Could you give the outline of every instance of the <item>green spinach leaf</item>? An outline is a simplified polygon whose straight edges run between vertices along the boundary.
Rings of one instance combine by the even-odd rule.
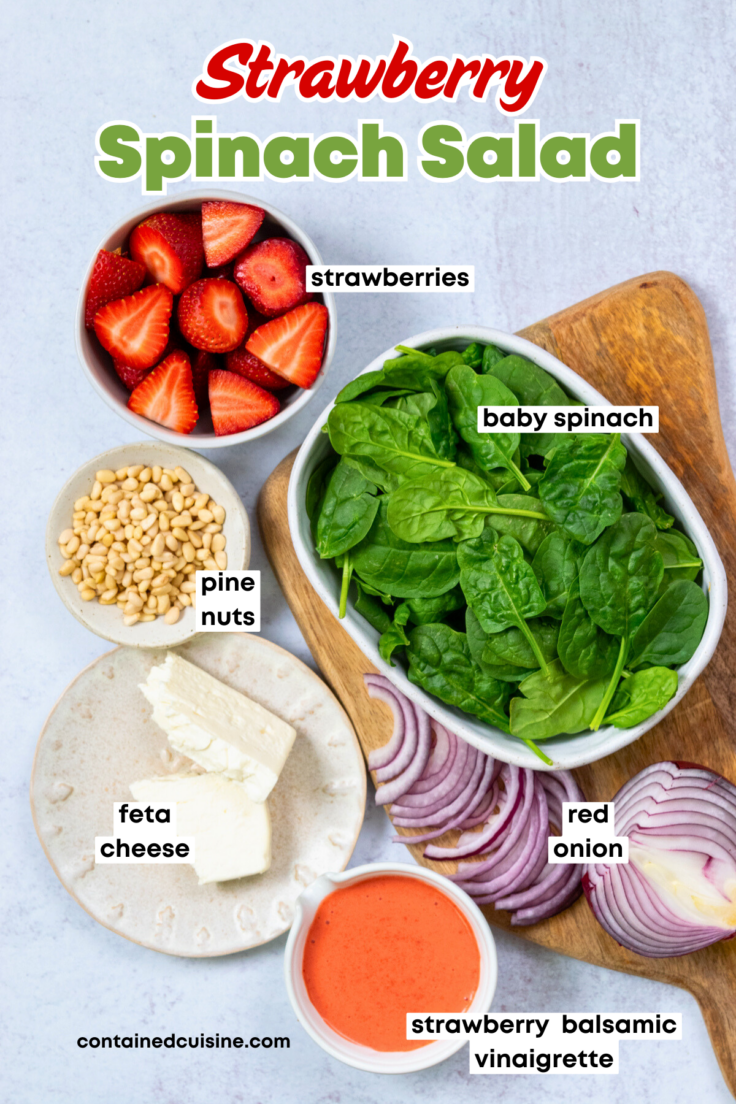
[[[467,606],[465,616],[466,636],[471,655],[475,663],[487,674],[502,681],[513,682],[519,682],[529,674],[529,669],[512,664],[489,664],[484,661],[483,656],[485,645],[491,634],[485,633],[471,607]]]
[[[433,444],[426,419],[383,407],[376,407],[356,402],[348,402],[333,407],[328,418],[329,435],[333,447],[340,455],[367,457],[376,465],[386,471],[404,478],[418,476],[437,468],[454,467],[453,463],[438,456]]]
[[[630,455],[628,455],[622,477],[621,490],[623,494],[635,511],[642,513],[651,518],[658,530],[666,530],[672,527],[675,519],[661,507],[658,502],[662,495],[654,491],[637,469]]]
[[[316,465],[308,480],[305,500],[306,512],[312,526],[313,535],[315,525],[331,474],[340,458],[332,451]]]
[[[575,734],[588,729],[603,699],[606,689],[606,679],[578,679],[568,673],[558,659],[550,665],[548,677],[540,671],[531,674],[519,684],[519,690],[523,696],[512,698],[510,708],[510,726],[512,734],[527,740],[545,740],[560,734]]]
[[[496,363],[506,358],[507,353],[494,345],[490,344],[483,349],[482,364],[481,369],[483,374],[491,373]]]
[[[435,598],[419,598],[409,599],[402,604],[408,608],[408,620],[417,625],[428,624],[441,621],[445,615],[463,608],[466,604],[464,596],[459,585]]]
[[[534,556],[545,539],[556,527],[546,514],[539,499],[526,495],[511,493],[505,493],[497,495],[497,504],[500,510],[490,516],[489,521],[497,531],[511,535],[521,544],[523,548]]]
[[[593,621],[582,603],[579,593],[579,582],[577,576],[570,585],[568,597],[563,616],[557,645],[560,661],[569,674],[578,679],[604,678],[613,674],[620,648],[620,640],[608,634]]]
[[[480,535],[487,516],[495,518],[506,514],[550,524],[538,501],[530,498],[532,509],[499,504],[490,485],[460,466],[404,482],[389,498],[388,521],[394,532],[404,540],[415,543],[452,537],[457,540]]]
[[[487,636],[482,656],[485,663],[496,665],[510,664],[528,669],[539,669],[539,663],[524,633],[515,625]],[[560,628],[559,623],[547,617],[539,617],[528,619],[527,625],[538,644],[542,654],[549,663],[557,658],[557,641]]]
[[[362,540],[370,529],[378,509],[379,501],[375,493],[377,488],[353,468],[347,465],[341,460],[331,473],[319,514],[316,529],[316,547],[321,558],[330,559],[343,554]]]
[[[627,663],[631,669],[645,664],[662,667],[669,666],[680,666],[691,658],[700,643],[708,617],[708,600],[700,587],[694,582],[680,578],[670,584],[639,626],[632,638]]]
[[[629,728],[641,723],[665,706],[677,691],[678,681],[677,673],[665,667],[651,667],[633,675],[622,683],[611,704],[611,709],[605,718],[605,723],[609,723],[618,728]]]
[[[546,405],[559,406],[572,405],[571,400],[551,375],[531,361],[518,355],[508,355],[496,362],[492,368],[492,372],[516,397],[520,405]]]
[[[431,542],[420,547],[402,540],[394,534],[386,519],[387,495],[380,499],[379,509],[370,532],[352,552],[355,570],[361,581],[381,592],[400,598],[427,598],[436,597],[455,587],[459,580],[456,546],[452,541]]]
[[[474,369],[480,368],[483,361],[484,348],[481,344],[474,342],[469,345],[464,349],[462,354],[463,362]]]
[[[467,445],[476,463],[484,470],[489,471],[499,467],[507,468],[526,491],[530,485],[512,458],[519,446],[519,432],[479,433],[478,428],[478,406],[517,406],[518,402],[513,394],[493,375],[479,375],[467,365],[459,365],[449,371],[445,382],[452,420],[461,438]]]
[[[576,542],[570,540],[558,531],[553,531],[543,538],[536,551],[531,565],[547,603],[545,615],[562,620],[570,588],[577,576],[579,568],[579,557],[585,549]]]
[[[622,511],[622,500],[619,490],[622,472],[626,458],[626,450],[620,442],[619,435],[581,434],[562,437],[550,458],[544,476],[539,485],[540,498],[549,516],[571,537],[586,545],[592,544],[605,528],[617,521]]]
[[[388,630],[392,623],[392,619],[381,604],[364,588],[360,581],[356,579],[357,596],[354,604],[356,611],[366,619],[372,627],[382,634]]]
[[[473,609],[484,631],[493,634],[513,625],[519,628],[525,637],[542,670],[547,672],[547,661],[526,619],[541,614],[545,607],[545,601],[531,566],[525,561],[521,545],[512,537],[500,534],[488,526],[478,538],[463,541],[458,544],[458,562],[460,566],[460,583],[468,603]]]
[[[473,662],[465,634],[457,632],[443,624],[418,626],[409,633],[410,644],[407,653],[409,664],[408,678],[447,704],[455,706],[506,732],[509,726],[507,705],[511,690],[510,684],[494,679],[486,674]]]
[[[392,656],[397,647],[405,647],[409,645],[409,639],[405,630],[408,619],[408,609],[405,605],[401,605],[396,610],[393,621],[383,633],[379,641],[379,653],[383,659],[391,665],[395,666]]]

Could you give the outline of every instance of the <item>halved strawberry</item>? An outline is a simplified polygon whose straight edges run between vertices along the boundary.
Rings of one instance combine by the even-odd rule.
[[[220,368],[220,359],[213,354],[203,350],[192,350],[193,354],[191,361],[194,391],[197,404],[201,411],[208,401],[208,379],[210,371]]]
[[[249,247],[236,262],[234,270],[234,279],[252,301],[256,309],[267,317],[278,315],[312,299],[313,295],[306,291],[306,267],[310,262],[307,254],[298,243],[286,238],[271,238]]]
[[[134,260],[143,264],[154,281],[164,284],[174,294],[178,294],[201,275],[204,261],[201,220],[199,213],[176,214],[168,212],[161,212],[151,216],[133,230],[130,237],[130,251]]]
[[[150,372],[131,394],[128,401],[128,409],[181,434],[190,434],[198,419],[198,410],[194,393],[192,375],[189,359],[183,351],[175,351]]]
[[[98,311],[94,319],[94,329],[102,345],[114,358],[122,361],[132,368],[148,368],[156,364],[166,347],[169,337],[169,321],[173,305],[173,296],[169,289],[159,283],[144,288],[132,295],[109,302]]]
[[[256,357],[247,351],[243,345],[225,355],[225,364],[227,369],[271,391],[278,391],[290,386],[289,381],[276,374]]]
[[[150,368],[134,368],[124,362],[126,361],[113,358],[113,365],[116,373],[127,389],[132,392],[143,380],[151,370]]]
[[[103,249],[98,252],[90,278],[85,305],[85,327],[92,330],[96,313],[107,303],[137,291],[143,284],[146,274],[145,266],[116,252],[110,252]]]
[[[328,320],[328,309],[321,303],[307,303],[259,327],[246,342],[245,348],[275,372],[290,382],[304,388],[310,388],[318,373],[321,365]]]
[[[196,348],[211,352],[227,352],[237,347],[243,341],[248,325],[248,316],[241,292],[233,282],[222,278],[198,280],[183,292],[178,307],[178,323],[183,337]]]
[[[220,266],[234,259],[251,241],[264,219],[265,211],[257,206],[220,200],[206,201],[202,204],[202,230],[205,254],[208,267]]]
[[[280,403],[277,397],[248,380],[230,371],[218,369],[209,373],[209,397],[215,435],[226,435],[239,432],[253,427],[274,417],[280,411]]]

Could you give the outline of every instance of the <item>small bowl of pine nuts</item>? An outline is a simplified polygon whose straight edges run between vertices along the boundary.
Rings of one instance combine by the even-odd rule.
[[[46,533],[46,559],[55,588],[70,612],[92,632],[115,643],[134,647],[155,648],[176,646],[195,635],[195,570],[247,569],[251,548],[249,520],[238,493],[219,468],[194,451],[158,442],[150,441],[116,447],[83,464],[65,484],[52,506]]]

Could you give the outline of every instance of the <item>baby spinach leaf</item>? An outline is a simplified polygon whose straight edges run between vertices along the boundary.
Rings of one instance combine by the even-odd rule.
[[[382,634],[379,643],[379,653],[383,659],[391,665],[395,666],[392,656],[397,647],[404,647],[409,645],[409,639],[404,628],[408,619],[408,609],[405,605],[401,605],[396,610],[393,621]]]
[[[307,515],[312,525],[313,531],[331,474],[340,458],[332,451],[325,458],[316,465],[308,480],[305,499],[305,504]]]
[[[460,587],[456,586],[451,590],[435,598],[416,598],[407,600],[402,604],[408,608],[408,620],[417,625],[433,623],[441,621],[446,614],[463,608],[466,604],[464,596]]]
[[[383,369],[386,378],[395,379],[399,378],[397,373],[407,371],[428,373],[440,380],[444,379],[450,368],[457,364],[463,364],[462,354],[454,350],[449,350],[437,355],[400,345],[396,345],[397,349],[404,353],[402,357],[393,358],[384,362]]]
[[[560,435],[553,433],[544,432],[540,433],[522,433],[520,440],[520,453],[523,461],[530,456],[538,456],[549,459],[560,440]]]
[[[460,579],[455,543],[449,541],[430,542],[419,547],[404,541],[394,534],[386,519],[387,496],[382,496],[371,531],[353,551],[355,570],[361,581],[397,598],[425,598],[436,597],[455,587]]]
[[[371,595],[366,590],[360,581],[356,579],[357,596],[354,603],[355,609],[380,633],[386,632],[392,624],[392,619],[381,604]]]
[[[560,406],[571,405],[571,400],[551,375],[531,361],[518,355],[509,355],[498,361],[492,367],[493,375],[501,381],[515,396],[520,405],[545,405]]]
[[[384,379],[384,372],[382,368],[371,372],[364,373],[351,381],[339,392],[334,403],[341,403],[350,402],[382,384]]]
[[[464,349],[462,354],[463,362],[474,369],[480,368],[483,361],[484,348],[481,344],[474,342],[469,345]]]
[[[576,734],[589,728],[606,690],[606,679],[578,679],[568,673],[558,659],[550,665],[548,677],[540,671],[532,673],[520,683],[519,690],[523,696],[512,698],[510,709],[510,726],[512,734],[524,739],[545,740],[560,734]]]
[[[607,634],[592,620],[580,599],[577,575],[570,586],[557,644],[560,661],[569,674],[578,679],[603,678],[611,675],[615,669],[620,643],[616,637]]]
[[[539,485],[540,498],[549,516],[571,537],[586,545],[592,544],[605,528],[617,521],[622,511],[622,500],[619,491],[621,475],[627,455],[618,435],[581,434],[563,437],[550,457],[544,476]]]
[[[430,389],[426,391],[411,392],[389,403],[392,408],[426,419],[433,444],[438,456],[450,460],[454,460],[457,452],[457,435],[450,417],[447,395],[443,387],[434,380],[429,380]]]
[[[455,467],[452,462],[439,457],[434,447],[426,420],[400,411],[353,402],[333,406],[328,419],[330,440],[336,451],[342,455],[368,457],[379,467],[403,478],[417,476],[438,467]]]
[[[476,463],[487,472],[498,467],[506,467],[526,491],[530,485],[512,458],[519,446],[520,435],[514,432],[478,433],[478,406],[517,406],[518,402],[513,394],[494,375],[479,375],[467,365],[459,365],[449,371],[445,382],[452,420],[462,440],[466,442]]]
[[[393,405],[392,400],[412,394],[414,393],[406,388],[400,389],[388,389],[378,388],[360,397],[362,403],[376,406]]]
[[[460,542],[458,546],[458,562],[460,566],[460,583],[468,603],[473,609],[484,631],[492,634],[515,624],[523,633],[544,672],[547,668],[547,661],[526,620],[543,612],[546,603],[531,567],[524,559],[521,545],[511,536],[498,534],[490,525],[476,538]]]
[[[594,731],[599,727],[618,684],[628,652],[630,639],[641,624],[655,601],[664,571],[662,557],[655,547],[656,530],[652,521],[643,514],[631,513],[622,516],[587,552],[580,570],[580,596],[592,619],[608,633],[621,637],[618,659],[603,700],[591,724]]]
[[[410,644],[407,653],[409,664],[408,679],[447,703],[478,717],[508,733],[507,703],[511,692],[510,685],[487,675],[473,662],[465,634],[454,631],[448,625],[440,624],[418,626],[409,633]]]
[[[485,374],[491,373],[496,363],[506,358],[507,353],[494,345],[490,344],[483,349],[482,364],[482,373]]]
[[[509,493],[518,488],[518,482],[511,472],[504,468],[497,468],[486,473],[475,461],[470,453],[466,452],[461,448],[457,451],[456,461],[458,466],[471,472],[494,489],[495,493]],[[518,452],[514,457],[516,463],[518,458]]]
[[[645,664],[662,667],[669,666],[680,666],[691,658],[700,643],[708,616],[708,600],[700,587],[692,581],[680,579],[671,583],[644,619],[632,637],[627,663],[631,669]]]
[[[605,723],[609,723],[618,728],[629,728],[641,723],[665,706],[677,691],[678,677],[676,672],[660,665],[636,673],[623,682],[612,701],[610,711],[605,718]]]
[[[483,656],[485,645],[491,634],[485,633],[472,609],[468,606],[466,610],[465,622],[466,628],[466,636],[471,655],[475,663],[487,674],[502,681],[517,682],[526,677],[530,671],[526,668],[510,664],[489,664],[484,661]]]
[[[629,513],[621,516],[586,553],[580,572],[580,596],[585,607],[594,621],[609,634],[630,638],[640,625],[655,602],[664,569],[662,557],[655,545],[656,530],[652,521],[640,513]]]
[[[367,481],[374,484],[384,492],[389,493],[398,487],[401,482],[401,477],[386,471],[379,467],[367,457],[357,456],[343,456],[342,462],[358,471]]]
[[[370,529],[378,509],[379,501],[375,493],[377,489],[375,485],[365,480],[361,474],[341,460],[332,471],[321,506],[316,528],[316,547],[321,558],[330,559],[342,554],[362,540]]]
[[[529,552],[534,555],[548,535],[556,528],[553,522],[546,516],[539,499],[524,495],[504,493],[497,496],[497,504],[501,511],[508,511],[508,513],[499,512],[491,515],[490,522],[497,531],[511,535]],[[546,520],[540,520],[540,516],[530,518],[529,514],[543,515]],[[527,511],[524,515],[511,513],[513,511]]]
[[[532,562],[532,566],[547,604],[545,614],[553,618],[562,619],[564,613],[570,587],[577,576],[579,555],[584,549],[576,542],[570,540],[555,530],[546,535],[537,548]]]
[[[415,543],[451,537],[462,539],[479,535],[483,528],[485,517],[509,514],[549,523],[537,500],[529,500],[535,509],[515,507],[511,505],[500,506],[490,485],[463,468],[454,467],[440,472],[404,482],[390,496],[388,508],[388,521],[394,532],[403,539]]]
[[[529,669],[539,669],[539,663],[524,634],[518,627],[512,626],[500,632],[488,634],[482,656],[485,663],[499,665],[508,664]],[[540,650],[547,661],[551,662],[557,658],[557,640],[560,627],[558,623],[547,617],[530,618],[527,624],[539,646]]]
[[[635,511],[642,513],[651,518],[657,528],[661,530],[668,530],[674,524],[674,518],[661,507],[658,502],[662,495],[654,491],[637,469],[630,455],[628,455],[622,477],[621,490]]]
[[[702,568],[702,561],[698,555],[696,547],[684,534],[676,530],[656,533],[655,544],[658,551],[662,554],[665,571],[664,584],[677,579],[686,579],[695,580]]]

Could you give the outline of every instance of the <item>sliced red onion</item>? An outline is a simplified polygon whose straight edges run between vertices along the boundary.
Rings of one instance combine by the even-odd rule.
[[[547,864],[547,843],[551,827],[561,830],[562,802],[585,800],[570,772],[536,772],[504,764],[482,753],[434,721],[383,677],[365,676],[369,694],[387,702],[395,715],[394,733],[386,747],[370,753],[369,764],[380,784],[376,796],[376,804],[391,804],[390,812],[397,827],[431,829],[419,835],[394,837],[404,844],[429,842],[457,827],[463,830],[454,848],[429,843],[424,853],[427,859],[449,860],[478,856],[478,861],[462,862],[452,879],[480,903],[511,910],[513,924],[529,924],[552,915],[571,904],[581,894],[581,865]],[[725,836],[712,821],[704,820],[690,826],[693,835],[719,835],[713,846],[724,844]],[[691,800],[691,795],[681,794],[682,800]],[[714,885],[721,874],[713,872]],[[434,747],[430,728],[434,727]]]
[[[590,863],[584,869],[583,886],[590,908],[605,930],[624,947],[645,957],[672,957],[687,954],[736,935],[736,787],[716,773],[696,765],[661,762],[646,768],[624,785],[615,798],[615,835],[629,838],[629,864]]]

